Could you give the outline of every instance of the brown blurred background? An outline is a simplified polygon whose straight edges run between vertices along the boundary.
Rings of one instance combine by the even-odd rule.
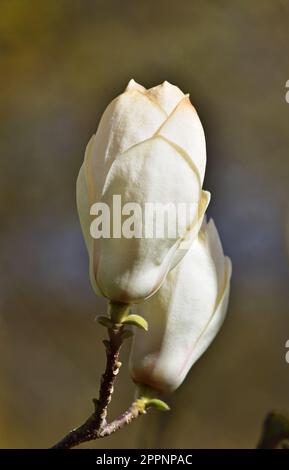
[[[189,92],[203,122],[207,136],[208,162],[205,188],[213,193],[209,211],[220,230],[225,251],[233,260],[232,292],[228,317],[218,338],[191,371],[185,383],[169,401],[173,410],[165,415],[154,411],[112,437],[89,445],[97,447],[232,448],[254,447],[259,436],[263,416],[271,409],[289,411],[289,365],[285,361],[285,342],[289,337],[287,224],[288,220],[289,138],[289,105],[285,100],[285,84],[289,77],[289,2],[284,0],[188,1],[147,0],[143,2],[108,0],[0,0],[0,214],[0,447],[48,447],[72,427],[84,420],[92,409],[91,398],[95,396],[105,357],[101,342],[104,332],[94,321],[96,315],[103,312],[105,304],[92,293],[88,278],[88,263],[75,206],[75,183],[87,141],[95,130],[100,116],[111,99],[121,92],[131,77],[148,87],[167,80]],[[114,416],[130,404],[133,394],[128,371],[123,367],[110,413]],[[127,346],[122,354],[124,363],[128,354]]]

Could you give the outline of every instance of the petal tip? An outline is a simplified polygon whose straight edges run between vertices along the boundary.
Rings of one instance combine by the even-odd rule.
[[[132,78],[128,83],[127,88],[126,86],[126,91],[135,90],[144,91],[145,89],[142,85],[138,83]]]

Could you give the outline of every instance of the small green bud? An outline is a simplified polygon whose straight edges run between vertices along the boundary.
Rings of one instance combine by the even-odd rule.
[[[156,399],[148,399],[146,402],[146,407],[153,407],[161,411],[169,411],[170,409],[170,408],[164,401],[154,398]]]
[[[148,330],[148,324],[146,320],[142,317],[138,315],[132,314],[133,315],[128,315],[123,321],[122,319],[122,324],[130,324],[143,329],[146,331]]]

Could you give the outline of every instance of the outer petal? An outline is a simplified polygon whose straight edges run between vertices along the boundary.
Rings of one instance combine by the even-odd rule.
[[[166,114],[155,100],[151,99],[137,87],[133,86],[127,91],[112,101],[106,109],[102,117],[98,128],[92,143],[91,150],[87,155],[85,162],[86,168],[86,172],[92,176],[93,202],[99,201],[100,199],[106,176],[116,156],[122,153],[131,147],[151,137],[161,125],[166,118]]]
[[[178,104],[167,120],[162,125],[156,134],[162,136],[182,147],[187,153],[198,169],[201,181],[203,184],[206,162],[206,145],[204,132],[201,122],[195,109],[192,105],[188,96],[185,96]]]
[[[152,295],[160,286],[170,267],[177,249],[188,230],[198,223],[199,215],[200,183],[197,175],[182,152],[160,137],[156,137],[138,145],[116,158],[107,177],[102,200],[112,208],[114,195],[121,195],[122,206],[128,202],[138,203],[144,215],[146,202],[166,204],[171,203],[184,203],[188,205],[192,204],[191,218],[188,225],[181,226],[181,235],[169,238],[103,238],[94,241],[95,247],[95,271],[97,282],[104,294],[111,299],[125,302],[140,301]],[[142,224],[142,220],[138,220],[137,224]],[[143,229],[149,228],[144,224]]]
[[[84,165],[82,165],[79,172],[77,179],[76,186],[76,198],[78,213],[86,247],[89,253],[91,242],[92,244],[92,239],[90,235],[90,226],[91,222],[89,209],[90,205],[87,184],[86,180],[85,175]]]
[[[170,272],[160,290],[150,299],[135,307],[136,312],[147,317],[149,324],[149,333],[136,332],[131,354],[130,367],[134,380],[166,392],[175,390],[182,382],[193,364],[207,348],[221,327],[226,311],[228,299],[231,270],[230,260],[223,257],[220,242],[212,244],[208,233],[211,229],[203,229],[199,238],[194,243],[189,252],[178,266]],[[217,276],[219,272],[214,262],[217,258],[222,261],[224,267],[224,278],[219,280]],[[214,236],[218,236],[216,231]]]
[[[96,282],[93,270],[93,240],[90,235],[90,228],[91,220],[89,208],[90,206],[88,190],[87,185],[87,181],[85,175],[84,163],[80,169],[76,185],[76,191],[77,207],[81,226],[85,242],[89,257],[89,265],[90,279],[93,289],[97,295],[102,295],[96,283]],[[89,149],[89,143],[88,146]]]
[[[159,85],[148,90],[147,94],[157,102],[166,113],[168,116],[181,100],[184,96],[183,92],[176,86],[169,83],[166,80],[163,84]]]
[[[219,301],[216,307],[214,314],[196,344],[191,352],[194,358],[195,363],[199,358],[206,350],[214,339],[221,327],[225,318],[227,311],[228,304],[230,291],[230,280],[232,271],[232,267],[231,260],[227,257],[225,257],[226,265],[226,280],[224,290],[220,297]],[[181,378],[181,381],[183,381],[187,373],[187,367],[193,365],[188,363],[183,365],[184,366]],[[190,357],[187,358],[190,360]]]
[[[225,282],[227,274],[229,273],[229,278],[231,275],[231,267],[226,264],[231,261],[227,258],[228,262],[224,256],[221,240],[219,239],[218,231],[212,218],[206,225],[200,233],[201,237],[204,232],[206,233],[204,240],[207,246],[207,249],[210,250],[211,255],[216,271],[216,276],[218,284],[218,298],[215,300],[217,305],[222,295],[225,288]]]
[[[193,242],[198,235],[200,229],[202,225],[206,210],[209,204],[211,197],[210,192],[202,190],[198,208],[198,218],[197,223],[193,223],[192,225],[186,233],[181,242],[177,250],[174,255],[171,265],[172,270],[182,259],[189,250]]]

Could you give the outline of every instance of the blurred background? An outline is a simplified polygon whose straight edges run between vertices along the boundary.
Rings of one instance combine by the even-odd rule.
[[[285,84],[289,77],[289,2],[284,0],[187,1],[147,0],[143,2],[108,0],[0,0],[0,215],[0,447],[49,447],[71,428],[82,422],[92,410],[91,398],[96,396],[105,358],[102,342],[104,332],[93,319],[105,310],[105,303],[93,295],[88,278],[88,262],[75,206],[75,183],[87,142],[96,129],[100,116],[111,99],[122,92],[131,77],[148,87],[168,80],[190,94],[204,125],[207,139],[208,162],[205,186],[213,194],[208,214],[214,217],[222,238],[225,252],[233,259],[233,276],[229,314],[222,330],[207,352],[194,367],[182,387],[168,400],[173,410],[167,414],[154,411],[108,439],[90,443],[90,447],[236,448],[254,447],[259,437],[264,416],[271,409],[289,412],[289,365],[285,360],[285,343],[289,336],[288,255],[289,105],[285,100]],[[133,396],[133,388],[125,365],[119,377],[110,416],[114,417],[129,405]],[[128,356],[128,343],[122,352],[124,365]]]

